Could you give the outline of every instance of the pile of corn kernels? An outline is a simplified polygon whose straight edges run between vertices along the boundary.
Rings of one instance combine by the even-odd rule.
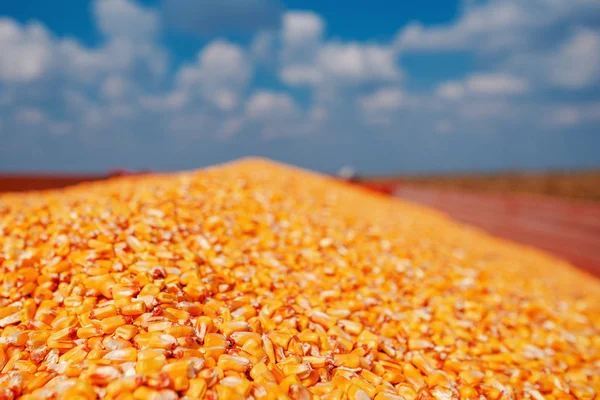
[[[549,256],[494,239],[427,209],[376,195],[306,172],[260,160],[249,160],[196,172],[115,179],[56,191],[0,196],[0,399],[116,399],[120,400],[221,399],[482,399],[594,399],[600,392],[600,282]]]

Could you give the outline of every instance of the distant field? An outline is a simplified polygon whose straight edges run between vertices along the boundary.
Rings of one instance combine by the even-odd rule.
[[[600,170],[596,171],[587,171],[552,173],[522,173],[474,175],[407,176],[371,177],[364,177],[359,179],[358,183],[390,194],[398,185],[403,184],[420,187],[433,187],[441,189],[447,188],[480,192],[505,193],[525,193],[600,202]],[[119,171],[104,175],[46,175],[12,174],[0,173],[0,192],[59,188],[85,181],[103,179],[110,175],[119,175]]]
[[[106,176],[92,175],[43,175],[21,174],[16,174],[0,173],[0,192],[15,192],[31,190],[39,190],[60,188],[76,184],[85,181],[104,179]]]
[[[444,189],[445,188],[482,192],[503,193],[523,193],[600,202],[600,170],[594,171],[557,172],[545,173],[514,173],[475,175],[448,175],[411,177],[411,176],[361,178],[358,182],[386,192],[393,191],[394,186],[402,183],[414,186],[424,186]]]

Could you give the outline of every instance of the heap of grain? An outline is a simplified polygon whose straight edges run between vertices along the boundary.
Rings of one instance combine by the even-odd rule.
[[[593,399],[600,390],[600,325],[599,282],[550,257],[497,240],[457,224],[432,211],[365,192],[313,174],[259,160],[246,161],[190,173],[123,178],[63,190],[0,196],[0,399],[228,399],[484,399]]]

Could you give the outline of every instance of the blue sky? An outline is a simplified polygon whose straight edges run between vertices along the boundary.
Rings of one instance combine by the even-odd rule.
[[[191,169],[248,155],[259,155],[331,173],[346,164],[369,174],[600,167],[600,2],[593,0],[501,0],[396,2],[348,0],[344,2],[285,0],[110,0],[6,1],[0,7],[0,171],[103,171],[115,167],[169,170]]]

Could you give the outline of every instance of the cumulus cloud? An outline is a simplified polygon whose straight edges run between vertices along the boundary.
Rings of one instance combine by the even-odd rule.
[[[50,36],[44,27],[37,23],[30,23],[25,25],[21,25],[8,18],[0,18],[0,54],[5,55],[0,58],[0,80],[12,82],[27,82],[41,78],[52,63],[51,44],[51,40]]]
[[[587,0],[575,0],[568,2],[549,0],[492,0],[485,2],[467,2],[458,18],[444,25],[425,26],[418,22],[413,22],[400,29],[396,37],[396,46],[405,51],[445,51],[466,50],[486,53],[505,51],[513,52],[521,49],[534,47],[556,39],[555,35],[566,26],[576,26],[580,23],[586,24],[600,16],[600,6],[598,2]],[[540,38],[545,42],[540,43]]]
[[[155,111],[170,111],[179,110],[189,103],[190,98],[187,92],[183,91],[173,91],[163,95],[145,95],[140,98],[140,104],[145,108]]]
[[[93,0],[93,15],[101,36],[99,45],[88,46],[71,37],[57,37],[40,23],[0,18],[0,54],[12,54],[0,59],[0,119],[12,149],[19,145],[25,150],[45,139],[59,150],[61,145],[77,143],[89,146],[79,161],[84,165],[97,148],[137,149],[140,145],[163,161],[162,153],[171,150],[172,168],[181,168],[179,153],[189,153],[187,167],[194,167],[199,158],[193,140],[202,137],[203,159],[212,157],[216,142],[233,138],[248,145],[264,146],[256,138],[280,138],[273,148],[313,134],[316,153],[329,143],[329,153],[320,153],[319,160],[339,153],[339,143],[352,143],[361,155],[363,145],[373,145],[372,135],[382,135],[381,153],[412,148],[469,136],[469,144],[481,139],[483,131],[509,135],[525,132],[540,136],[552,128],[566,132],[599,123],[600,117],[596,91],[600,82],[599,5],[591,0],[494,0],[468,3],[454,21],[436,27],[411,23],[391,39],[355,41],[329,37],[324,17],[309,11],[282,11],[279,1],[261,0],[184,1],[166,0],[161,8],[145,6],[134,0]],[[427,78],[412,82],[411,71],[420,72],[414,67],[401,61],[417,52],[458,52],[471,56],[478,70],[468,67],[445,81]],[[175,26],[211,37],[191,61],[169,67],[169,58],[163,40],[164,29]],[[247,6],[258,16],[236,22]],[[420,162],[413,151],[404,153],[407,165]],[[254,33],[235,42],[230,32]],[[19,162],[5,149],[0,160]],[[456,156],[462,160],[473,156],[466,150]],[[297,140],[296,145],[309,146],[312,140]],[[230,40],[213,38],[220,31]],[[97,156],[96,165],[109,162]]]
[[[34,108],[23,108],[25,109],[18,110],[16,114],[16,120],[25,123],[25,124],[36,125],[43,123],[46,118],[45,114],[41,110]]]
[[[200,3],[196,0],[164,0],[163,5],[163,14],[168,24],[181,30],[205,36],[228,34],[232,32],[246,33],[275,28],[279,25],[280,18],[283,8],[279,0],[204,0]]]
[[[525,75],[530,81],[534,81],[541,87],[551,87],[568,90],[579,89],[597,83],[600,75],[600,33],[598,29],[600,14],[600,3],[587,0],[576,0],[569,2],[545,0],[491,0],[487,2],[475,2],[466,7],[456,20],[446,24],[434,26],[425,26],[417,22],[411,23],[398,32],[395,43],[398,50],[406,52],[448,52],[465,51],[475,55],[497,70]],[[451,86],[440,87],[442,96],[457,98],[459,91]],[[501,85],[505,88],[511,85]]]
[[[529,90],[529,85],[528,80],[505,73],[475,73],[468,77],[462,81],[449,81],[439,84],[436,90],[437,96],[444,99],[456,101],[461,99],[468,95],[494,96],[517,95],[525,93]]]
[[[438,85],[436,92],[439,97],[450,100],[458,100],[462,98],[465,94],[465,87],[462,82],[454,81],[447,81],[449,82],[444,82]]]
[[[318,107],[313,107],[310,111],[306,112],[301,108],[290,94],[281,91],[259,90],[252,94],[245,104],[244,111],[245,128],[260,133],[261,137],[266,140],[297,137],[303,137],[321,132],[322,125],[327,119],[326,111]]]
[[[72,129],[72,125],[70,122],[60,121],[58,122],[54,122],[50,124],[49,129],[50,134],[57,136],[62,136],[71,133]]]
[[[288,94],[269,91],[258,91],[250,97],[245,106],[245,112],[248,118],[255,120],[275,120],[286,119],[298,116],[299,114],[299,109],[292,97]]]
[[[528,89],[528,84],[526,80],[521,78],[501,73],[488,73],[484,74],[475,74],[466,80],[466,86],[469,91],[473,93],[488,94],[492,95],[499,94],[518,94],[526,92]]]
[[[131,73],[141,74],[147,72],[155,76],[165,73],[167,58],[165,52],[154,44],[152,36],[157,29],[155,13],[127,0],[94,1],[95,15],[98,23],[108,39],[102,46],[95,48],[86,48],[71,38],[60,39],[52,36],[43,25],[35,22],[22,25],[8,18],[0,18],[0,53],[12,55],[8,57],[0,57],[0,79],[11,82],[29,82],[47,77],[61,77],[70,81],[74,79],[87,83],[94,82],[116,71],[126,70]]]
[[[137,41],[145,41],[152,37],[158,32],[159,26],[159,19],[155,10],[144,7],[129,0],[103,0],[93,2],[93,8],[100,31],[106,36],[110,38],[125,38]]]
[[[220,109],[226,111],[233,109],[238,105],[241,94],[248,84],[253,72],[253,67],[250,59],[244,50],[239,46],[223,40],[217,40],[210,43],[198,53],[196,63],[184,66],[177,72],[176,81],[180,89],[199,93],[203,98],[212,103]]]
[[[546,65],[547,65],[550,80],[557,85],[570,89],[575,89],[582,88],[596,82],[600,79],[600,33],[587,29],[580,29],[573,34],[568,40],[561,44],[557,51],[550,55]]]
[[[393,116],[395,112],[406,104],[405,96],[399,88],[387,87],[378,90],[368,95],[359,98],[358,103],[365,118],[368,123],[377,125],[384,124],[390,124]]]
[[[392,111],[401,107],[404,102],[404,95],[399,89],[393,88],[384,88],[375,92],[360,99],[360,104],[364,110],[368,112],[387,111]]]
[[[287,46],[302,46],[308,43],[315,44],[322,40],[325,30],[325,22],[319,14],[309,11],[291,11],[284,14],[283,19],[282,37]]]
[[[306,85],[311,86],[349,86],[372,82],[381,82],[398,80],[402,74],[397,61],[397,53],[392,46],[387,46],[354,42],[328,41],[324,39],[325,23],[319,15],[311,12],[302,12],[292,11],[285,14],[282,31],[283,48],[282,53],[283,61],[279,73],[282,80],[292,86]]]
[[[100,88],[101,93],[106,97],[111,98],[121,98],[125,96],[130,89],[130,84],[127,80],[120,76],[108,76],[103,82]]]
[[[443,120],[436,122],[434,126],[434,130],[436,133],[443,134],[447,134],[453,132],[454,128],[454,127],[453,123],[448,120]]]
[[[600,103],[598,102],[578,105],[566,105],[560,106],[552,110],[549,114],[547,120],[550,124],[550,125],[558,128],[567,127],[572,127],[580,124],[591,123],[598,123],[600,120]]]
[[[250,46],[250,53],[253,57],[255,61],[260,62],[269,63],[271,59],[275,57],[275,45],[276,37],[274,33],[270,31],[261,31],[254,37]]]
[[[458,112],[461,117],[467,120],[485,120],[492,121],[496,118],[502,116],[508,120],[512,117],[511,113],[513,112],[511,105],[505,101],[492,99],[493,100],[479,101],[472,101],[460,103]]]
[[[319,54],[317,61],[318,68],[323,71],[326,78],[330,77],[336,79],[347,82],[359,82],[375,80],[384,81],[390,81],[400,78],[401,74],[395,58],[396,54],[391,48],[375,45],[363,45],[355,43],[332,43],[324,45]]]
[[[519,38],[513,33],[519,29],[537,23],[530,11],[526,1],[517,1],[493,0],[476,6],[467,7],[464,12],[457,20],[445,25],[430,27],[426,27],[417,22],[410,23],[398,33],[396,40],[396,46],[405,51],[449,51],[476,48],[487,50],[505,48],[514,45]]]

